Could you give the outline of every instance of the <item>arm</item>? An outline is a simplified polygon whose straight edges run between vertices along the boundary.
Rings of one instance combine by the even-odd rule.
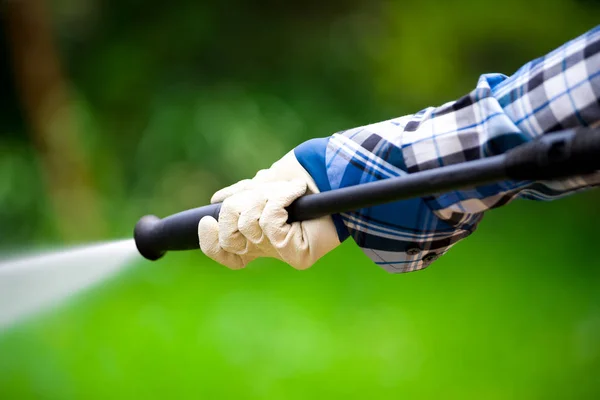
[[[418,270],[426,267],[475,230],[485,211],[505,204],[519,197],[542,200],[554,199],[600,183],[600,173],[557,181],[538,182],[507,181],[463,191],[456,191],[377,206],[314,220],[288,224],[285,208],[301,195],[351,186],[499,154],[548,132],[580,126],[594,126],[600,124],[600,26],[545,56],[526,64],[510,78],[499,74],[482,75],[475,90],[458,100],[435,108],[428,108],[415,114],[341,132],[329,137],[303,143],[267,170],[261,171],[252,179],[239,182],[216,193],[211,202],[223,202],[218,221],[211,217],[202,218],[198,227],[200,247],[206,255],[231,268],[241,268],[257,257],[276,257],[299,269],[306,268],[350,236],[374,262],[390,272],[404,272]]]
[[[527,64],[510,78],[497,74],[481,75],[476,89],[463,98],[436,108],[428,108],[416,114],[338,133],[328,138],[312,140],[297,147],[294,152],[300,163],[314,179],[321,191],[344,187],[499,154],[548,132],[579,126],[596,126],[600,121],[600,28],[596,28],[543,57]],[[541,200],[551,200],[600,183],[600,174],[548,182],[523,182],[507,181],[467,191],[454,191],[437,196],[394,203],[332,216],[341,241],[351,236],[372,260],[391,272],[405,272],[425,268],[457,242],[471,234],[487,210],[503,205],[519,197]]]

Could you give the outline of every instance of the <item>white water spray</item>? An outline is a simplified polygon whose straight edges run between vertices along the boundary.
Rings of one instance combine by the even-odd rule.
[[[62,251],[39,254],[27,257],[0,261],[0,330],[16,323],[27,317],[54,305],[70,297],[80,291],[102,281],[123,269],[138,255],[134,241],[130,239],[120,241],[73,248]]]

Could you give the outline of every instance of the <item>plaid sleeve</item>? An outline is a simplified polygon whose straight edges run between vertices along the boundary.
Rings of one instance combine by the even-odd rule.
[[[600,124],[600,26],[544,56],[527,64],[510,77],[499,74],[482,74],[474,91],[456,101],[423,110],[415,114],[337,133],[328,138],[310,141],[295,149],[298,159],[314,178],[321,190],[336,189],[500,154],[548,132],[580,126],[596,126]],[[367,208],[333,216],[341,241],[350,235],[372,260],[390,272],[405,272],[423,269],[449,250],[453,245],[473,232],[487,210],[503,205],[519,197],[540,200],[550,200],[600,184],[600,173],[556,181],[505,181],[468,190],[456,191]]]

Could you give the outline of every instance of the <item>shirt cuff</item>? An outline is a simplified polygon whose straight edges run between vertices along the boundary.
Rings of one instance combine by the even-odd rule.
[[[294,149],[294,153],[298,161],[302,166],[312,177],[320,191],[322,192],[331,190],[331,186],[328,178],[326,164],[326,152],[329,140],[329,137],[323,138],[312,139],[301,144]],[[349,238],[349,232],[339,214],[334,214],[332,217],[338,236],[340,243]]]

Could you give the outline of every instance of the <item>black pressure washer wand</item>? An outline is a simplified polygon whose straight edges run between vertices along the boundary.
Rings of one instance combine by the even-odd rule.
[[[300,197],[287,208],[290,222],[307,220],[337,213],[350,211],[396,201],[473,187],[503,180],[532,181],[546,180],[593,173],[600,170],[600,128],[579,128],[544,135],[532,141],[517,147],[504,154],[387,179]],[[141,255],[150,260],[157,260],[170,250],[192,250],[199,249],[197,229],[200,219],[206,215],[218,219],[221,203],[188,210],[161,219],[151,215],[142,217],[135,226],[134,239]]]

